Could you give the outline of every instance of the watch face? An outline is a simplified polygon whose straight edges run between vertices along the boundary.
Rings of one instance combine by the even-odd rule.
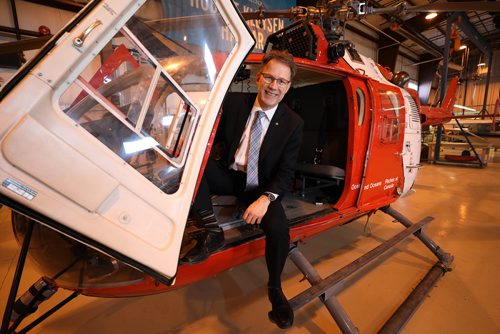
[[[272,193],[268,192],[264,193],[266,194],[270,201],[275,201],[276,199],[276,195]]]

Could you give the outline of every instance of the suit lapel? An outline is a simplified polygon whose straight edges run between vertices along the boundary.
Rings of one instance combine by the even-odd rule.
[[[245,129],[246,123],[250,114],[255,98],[251,98],[246,95],[246,99],[242,101],[242,106],[235,106],[241,110],[239,110],[235,125],[234,137],[232,141],[230,152],[230,159],[234,162],[234,156],[239,145],[242,136]]]

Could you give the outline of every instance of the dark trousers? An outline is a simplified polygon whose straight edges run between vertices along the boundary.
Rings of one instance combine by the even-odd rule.
[[[222,166],[216,161],[209,157],[193,206],[194,213],[206,210],[213,210],[210,195],[233,195],[238,197],[245,205],[249,205],[261,195],[261,191],[245,192],[246,180],[246,174],[242,172],[232,170]],[[278,200],[270,203],[268,210],[264,216],[260,225],[264,232],[266,237],[265,257],[269,276],[268,286],[273,287],[281,287],[281,274],[288,255],[289,246],[290,240],[288,222],[283,208],[281,204],[281,197]]]

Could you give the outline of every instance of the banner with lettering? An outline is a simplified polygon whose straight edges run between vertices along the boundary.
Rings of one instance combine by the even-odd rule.
[[[212,0],[188,0],[175,2],[162,0],[162,5],[165,17],[173,17],[188,16],[208,14],[215,14],[216,10]],[[262,20],[262,25],[259,24],[259,20],[249,20],[247,23],[256,40],[256,44],[253,52],[262,52],[267,38],[271,34],[283,28],[290,23],[288,19],[274,18]],[[234,2],[240,12],[257,11],[261,6],[266,10],[279,10],[288,9],[296,4],[296,0],[269,0],[265,1],[255,0],[238,0]],[[225,41],[228,42],[232,40],[233,36],[227,27],[219,27],[219,32],[213,32],[213,45],[219,45]]]

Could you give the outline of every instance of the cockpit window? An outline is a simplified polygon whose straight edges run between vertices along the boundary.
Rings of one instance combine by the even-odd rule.
[[[202,13],[190,6],[188,0],[166,1],[149,0],[140,9],[94,58],[62,95],[59,101],[60,106],[67,115],[136,170],[166,193],[175,193],[179,187],[185,161],[198,120],[204,109],[222,67],[236,44],[234,37],[212,1]]]
[[[382,143],[389,144],[398,143],[402,138],[403,121],[404,113],[403,106],[399,101],[397,93],[391,90],[385,89],[379,89],[380,103],[380,115],[381,119],[379,127],[380,129],[380,139]]]
[[[365,113],[365,96],[363,91],[359,87],[357,88],[356,89],[356,94],[358,106],[358,126],[359,126],[363,125],[364,121]]]
[[[192,5],[193,1],[160,1],[163,15],[159,15],[152,7],[145,6],[127,23],[126,27],[147,49],[151,54],[161,65],[167,73],[173,77],[176,81],[186,92],[197,91],[206,91],[212,88],[222,65],[226,60],[236,43],[233,35],[229,29],[212,1],[202,1],[203,5],[198,8]],[[148,1],[153,4],[159,1]]]

